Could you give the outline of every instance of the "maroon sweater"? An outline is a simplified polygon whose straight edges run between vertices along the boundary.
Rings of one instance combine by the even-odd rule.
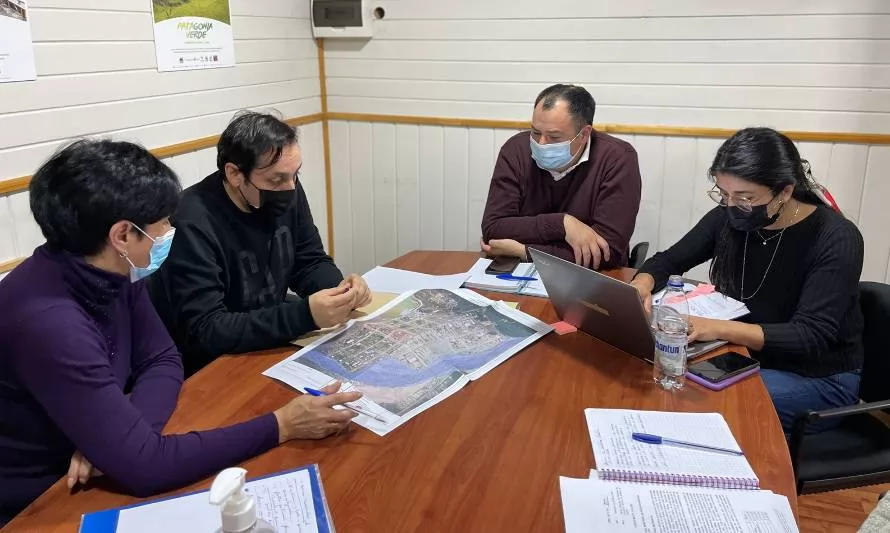
[[[494,170],[482,223],[483,239],[511,239],[574,262],[573,248],[565,241],[564,215],[569,214],[589,225],[610,244],[611,258],[601,268],[627,265],[630,239],[634,230],[641,194],[641,179],[636,151],[629,143],[594,130],[588,160],[557,182],[548,171],[539,168],[531,156],[529,132],[525,131],[510,138],[501,149]]]

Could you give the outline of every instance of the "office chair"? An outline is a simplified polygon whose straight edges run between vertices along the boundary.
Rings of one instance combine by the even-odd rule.
[[[890,352],[887,348],[886,330],[890,322],[890,285],[871,282],[860,282],[861,306],[865,321],[863,339],[865,355],[859,395],[862,403],[846,407],[803,413],[795,420],[789,445],[798,493],[802,494],[838,490],[868,485],[890,482],[890,425],[885,421],[890,419],[883,411],[890,409]],[[806,425],[827,419],[841,419],[840,424],[833,429],[805,436]]]
[[[649,242],[640,242],[633,247],[630,253],[628,266],[631,268],[638,269],[643,265],[647,257],[649,246]]]

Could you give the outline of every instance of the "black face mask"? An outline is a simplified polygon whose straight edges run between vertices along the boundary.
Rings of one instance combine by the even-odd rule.
[[[286,213],[294,202],[296,195],[296,190],[285,190],[279,191],[260,189],[251,183],[252,186],[259,191],[259,206],[255,207],[248,202],[245,196],[245,200],[251,212],[257,213],[272,219],[276,219]]]
[[[745,232],[751,232],[763,228],[772,224],[779,218],[781,212],[780,208],[771,218],[768,214],[767,208],[768,204],[753,206],[751,212],[746,212],[735,206],[727,206],[727,212],[730,224],[734,229]]]

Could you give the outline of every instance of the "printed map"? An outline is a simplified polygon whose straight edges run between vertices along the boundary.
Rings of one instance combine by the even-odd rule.
[[[459,381],[474,377],[476,371],[483,373],[543,334],[540,327],[530,327],[494,308],[487,299],[483,304],[473,302],[449,290],[424,289],[405,296],[369,319],[354,322],[347,330],[312,345],[301,351],[292,361],[344,382],[349,382],[366,397],[392,413],[401,416],[435,398]]]

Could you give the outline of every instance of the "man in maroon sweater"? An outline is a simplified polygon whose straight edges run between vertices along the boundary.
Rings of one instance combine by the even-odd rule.
[[[547,88],[536,98],[531,132],[522,132],[509,139],[502,148],[495,166],[485,211],[482,219],[483,249],[489,256],[511,256],[527,258],[527,247],[532,247],[594,269],[627,265],[630,241],[640,203],[641,181],[637,155],[633,147],[626,142],[592,129],[595,103],[589,92],[582,87],[558,84]]]

